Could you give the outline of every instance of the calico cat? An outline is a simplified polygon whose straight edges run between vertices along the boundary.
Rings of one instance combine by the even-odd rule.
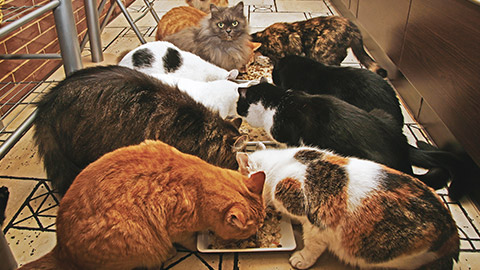
[[[249,45],[250,39],[248,32],[248,28],[247,21],[243,13],[244,6],[243,2],[239,2],[236,6],[227,8],[211,5],[211,16],[206,18],[201,21],[199,26],[190,27],[164,38],[164,40],[172,43],[181,49],[195,54],[199,56],[203,59],[227,70],[236,69],[240,70],[245,67],[251,57],[252,52]]]
[[[149,42],[140,46],[126,54],[119,63],[119,65],[135,69],[148,74],[168,74],[174,76],[192,79],[192,80],[209,81],[231,79],[235,79],[238,74],[238,70],[234,70],[228,71],[214,65],[189,52],[183,51],[179,49],[171,43],[163,41],[157,41],[155,42]]]
[[[196,26],[207,16],[206,12],[190,6],[181,6],[173,8],[163,15],[159,22],[158,22],[156,35],[154,40],[163,40],[167,36],[178,32],[186,28]],[[210,10],[207,11],[210,12]]]
[[[368,112],[374,109],[380,109],[391,115],[395,120],[399,126],[403,126],[404,121],[402,112],[400,108],[400,104],[395,91],[389,83],[377,74],[365,69],[348,67],[328,66],[306,57],[294,55],[289,55],[279,60],[274,67],[272,74],[273,83],[278,86],[286,90],[291,89],[304,91],[310,94],[325,94],[332,95],[357,107]]]
[[[163,141],[186,153],[196,155],[214,165],[233,169],[237,168],[234,151],[246,140],[246,135],[241,135],[238,129],[242,122],[240,118],[225,120],[193,99],[189,95],[154,78],[138,71],[119,66],[104,66],[81,69],[60,82],[41,98],[37,106],[38,114],[34,122],[34,140],[37,146],[49,179],[58,190],[60,194],[64,194],[77,174],[89,164],[105,154],[123,146],[137,144],[146,139],[154,139]]]
[[[273,206],[279,211],[299,220],[303,227],[304,248],[292,254],[289,260],[291,265],[297,269],[306,269],[312,266],[323,252],[328,249],[345,263],[362,268],[401,269],[453,269],[453,259],[458,260],[460,242],[456,225],[449,211],[435,192],[417,179],[374,162],[351,157],[347,158],[327,151],[309,147],[278,149],[258,151],[248,155],[241,153],[236,154],[241,171],[247,174],[264,171],[267,177],[265,183],[263,196],[266,203]]]
[[[331,95],[311,95],[301,91],[284,90],[262,80],[259,84],[243,89],[239,89],[240,95],[237,105],[237,112],[251,125],[255,127],[263,127],[272,138],[279,142],[292,146],[309,145],[332,150],[342,155],[356,157],[371,160],[414,176],[412,169],[411,148],[401,128],[392,117],[383,111],[377,109],[367,112],[356,107]],[[426,175],[426,182],[430,183],[433,177],[438,177],[434,182],[444,187],[449,177],[442,172],[438,174]],[[422,180],[423,175],[414,175]]]
[[[366,52],[364,49],[362,36],[357,26],[351,21],[346,18],[336,16],[318,17],[303,21],[299,21],[291,23],[276,23],[259,32],[251,34],[252,41],[263,43],[258,50],[261,54],[270,58],[275,64],[279,59],[289,55],[302,55],[327,65],[340,65],[347,55],[347,49],[351,48],[354,54],[360,62],[370,70],[378,74],[383,77],[387,77],[387,71],[379,66]]]
[[[161,141],[147,141],[139,145],[123,147],[105,155],[85,168],[76,178],[71,187],[61,201],[56,221],[57,246],[50,253],[36,261],[25,265],[22,269],[131,269],[139,267],[160,267],[164,262],[175,254],[174,242],[182,242],[192,237],[195,232],[211,229],[220,237],[228,239],[242,239],[247,238],[258,230],[265,217],[262,193],[265,177],[264,172],[259,172],[248,178],[235,171],[216,167],[194,156],[183,153]]]
[[[200,10],[204,12],[205,13],[209,13],[210,11],[210,5],[213,4],[217,6],[218,7],[228,7],[228,0],[186,0],[186,3],[190,6]]]
[[[225,119],[229,116],[237,116],[236,107],[239,95],[238,89],[248,87],[250,83],[249,82],[236,84],[238,83],[227,80],[219,80],[207,82],[197,81],[184,78],[180,78],[164,74],[150,74],[154,77],[170,85],[175,87],[191,96],[196,101],[215,112],[218,112],[220,116]]]

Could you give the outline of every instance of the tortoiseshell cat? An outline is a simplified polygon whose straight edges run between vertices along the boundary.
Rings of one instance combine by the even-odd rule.
[[[34,122],[34,139],[44,163],[47,175],[60,194],[64,194],[78,173],[89,164],[105,154],[123,146],[137,144],[147,139],[161,140],[184,152],[198,156],[210,163],[222,167],[236,169],[235,151],[247,137],[241,135],[238,128],[242,122],[240,118],[228,121],[221,118],[219,114],[208,109],[187,94],[146,74],[129,68],[118,66],[88,68],[78,71],[60,82],[43,97],[37,106],[38,115]]]
[[[172,43],[183,50],[191,52],[199,56],[203,59],[227,70],[237,69],[242,70],[251,58],[251,54],[250,37],[248,33],[248,26],[247,21],[243,13],[244,6],[243,2],[240,2],[233,7],[217,7],[211,4],[211,18],[206,18],[202,20],[199,26],[190,27],[164,38],[164,40]]]
[[[441,169],[439,174],[435,173],[423,175],[413,175],[412,165],[422,165],[423,168],[436,170],[438,164],[428,162],[420,164],[416,162],[423,161],[420,157],[412,158],[411,154],[414,147],[409,145],[401,127],[396,123],[392,117],[383,111],[377,109],[367,112],[331,95],[311,95],[302,91],[284,90],[262,80],[259,84],[245,88],[239,88],[240,95],[237,105],[237,111],[252,127],[263,127],[270,136],[277,141],[292,146],[309,145],[332,150],[341,155],[357,157],[374,161],[411,175],[415,176],[426,183],[437,188],[445,186],[449,175]],[[418,155],[422,154],[421,150],[417,150]]]
[[[227,7],[228,5],[228,0],[186,0],[186,3],[190,6],[200,10],[204,12],[205,13],[209,13],[210,11],[210,5],[213,4],[217,6],[218,7]]]
[[[244,239],[254,234],[263,222],[265,215],[262,193],[265,177],[264,172],[259,172],[248,178],[235,171],[214,166],[194,156],[182,153],[176,149],[160,141],[147,141],[139,145],[123,147],[105,155],[85,168],[76,178],[71,187],[61,201],[56,221],[57,244],[53,251],[38,260],[26,265],[21,269],[132,269],[140,267],[159,267],[176,252],[173,243],[183,242],[193,237],[195,232],[211,229],[219,236],[226,239]]]
[[[289,55],[301,55],[310,58],[327,65],[340,65],[347,55],[347,49],[351,48],[354,54],[360,62],[370,70],[378,74],[383,77],[387,77],[387,71],[379,66],[366,52],[364,49],[362,36],[357,26],[352,22],[346,18],[335,16],[329,16],[327,17],[318,17],[307,20],[290,23],[283,22],[273,24],[262,31],[251,34],[252,41],[262,43],[262,45],[258,50],[261,54],[270,58],[275,64],[279,59]]]
[[[452,269],[453,259],[458,260],[460,242],[456,225],[449,211],[435,192],[417,179],[374,162],[351,157],[346,158],[327,151],[309,147],[257,151],[251,154],[238,153],[237,157],[242,173],[249,174],[264,170],[266,177],[263,196],[266,203],[273,206],[278,210],[299,220],[303,227],[304,248],[292,254],[289,260],[291,265],[298,269],[306,269],[312,266],[323,252],[328,249],[345,263],[362,268],[401,269]]]

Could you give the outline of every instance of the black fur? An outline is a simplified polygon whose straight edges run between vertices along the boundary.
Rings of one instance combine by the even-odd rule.
[[[368,112],[374,109],[380,109],[391,115],[401,127],[404,122],[403,116],[400,107],[400,103],[394,90],[389,83],[380,76],[366,69],[348,67],[328,66],[311,59],[304,57],[291,55],[280,59],[275,66],[272,73],[273,82],[278,86],[286,90],[291,89],[304,91],[311,94],[325,94],[332,95],[353,105]]]
[[[166,53],[163,57],[164,68],[166,73],[170,73],[174,72],[179,69],[179,68],[182,64],[182,59],[180,54],[178,50],[172,48],[168,48]]]
[[[154,55],[153,54],[148,48],[144,48],[144,49],[137,50],[132,56],[132,58],[133,66],[138,68],[147,67],[151,67],[155,59]]]
[[[236,139],[240,137],[238,129],[240,121],[226,121],[176,88],[171,87],[152,77],[128,68],[117,66],[87,68],[76,72],[62,81],[45,95],[38,104],[38,116],[34,122],[35,129],[34,138],[37,145],[49,178],[60,193],[64,194],[78,173],[89,164],[105,154],[123,146],[137,144],[147,139],[159,139],[183,152],[196,155],[212,164],[233,169],[237,168],[233,146]]]
[[[6,218],[5,213],[9,196],[9,192],[7,187],[6,186],[2,186],[0,189],[0,226],[2,226]]]
[[[329,95],[310,95],[301,91],[285,91],[273,85],[266,83],[261,83],[248,88],[245,93],[241,93],[237,106],[238,115],[246,116],[250,105],[260,102],[266,107],[276,109],[273,126],[270,131],[274,139],[291,146],[298,146],[302,144],[317,146],[324,149],[329,149],[346,156],[352,156],[372,160],[412,175],[408,144],[400,126],[386,124],[389,120],[380,119],[375,115],[366,112],[348,103]]]

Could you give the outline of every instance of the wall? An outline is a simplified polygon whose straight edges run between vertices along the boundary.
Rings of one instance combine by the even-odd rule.
[[[59,48],[53,15],[53,12],[47,12],[42,16],[4,37],[0,41],[0,54],[30,54],[53,53],[60,53]],[[61,60],[48,60],[0,60],[0,106],[7,100],[11,103],[18,100],[34,86],[32,85],[27,85],[23,87],[20,93],[11,93],[11,89],[15,86],[12,84],[4,84],[10,82],[18,82],[41,81],[45,79],[61,65]],[[77,31],[80,42],[86,32],[86,22],[84,4],[84,0],[73,0],[72,2]],[[49,0],[15,0],[11,1],[7,0],[3,7],[5,8],[13,6],[17,7],[22,6],[42,5],[49,2]],[[102,22],[110,5],[110,1],[108,1],[99,17]],[[111,18],[116,16],[121,12],[117,6],[115,11]],[[10,107],[2,106],[2,115]],[[125,0],[125,5],[129,5],[135,0]],[[14,98],[10,100],[11,96],[15,96]]]

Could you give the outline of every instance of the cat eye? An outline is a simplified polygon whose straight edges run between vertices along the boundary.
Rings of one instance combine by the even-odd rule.
[[[235,27],[236,26],[240,23],[237,21],[233,21],[231,25]]]
[[[219,22],[218,24],[217,22],[217,26],[220,28],[223,28],[224,27],[224,23],[223,22]]]

